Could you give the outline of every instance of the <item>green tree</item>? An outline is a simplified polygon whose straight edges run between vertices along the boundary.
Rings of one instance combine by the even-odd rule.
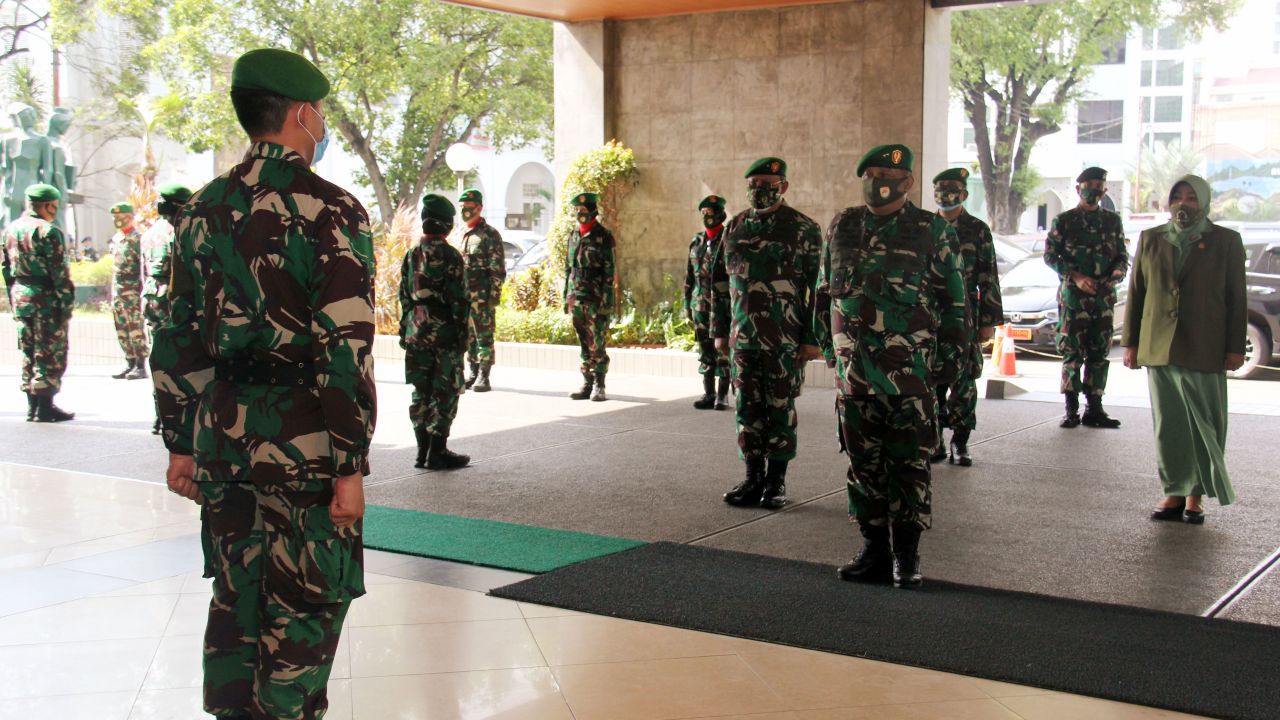
[[[453,186],[443,159],[445,150],[483,128],[496,148],[511,147],[549,138],[551,115],[551,26],[548,22],[481,11],[429,0],[249,0],[239,3],[218,3],[199,0],[56,0],[54,18],[63,39],[74,37],[94,8],[128,19],[144,43],[140,56],[147,68],[164,78],[172,94],[162,100],[161,128],[196,152],[234,143],[238,133],[226,86],[231,62],[241,52],[256,47],[286,47],[307,56],[326,72],[334,87],[323,105],[334,137],[363,162],[364,174],[356,179],[374,190],[380,218],[391,219],[398,207],[414,205],[428,185]]]
[[[1069,106],[1086,95],[1084,84],[1104,55],[1104,49],[1122,41],[1134,27],[1179,24],[1191,38],[1209,27],[1222,28],[1239,6],[1242,0],[1080,0],[958,12],[952,25],[953,59],[951,70],[953,90],[961,99],[975,135],[980,173],[984,181],[988,216],[996,232],[1015,233],[1029,194],[1035,189],[1029,178],[1032,150],[1039,140],[1060,130]]]
[[[1134,188],[1136,200],[1133,206],[1135,210],[1142,212],[1166,209],[1168,194],[1177,180],[1189,174],[1195,173],[1201,162],[1201,155],[1191,147],[1180,142],[1158,143],[1154,151],[1144,144],[1140,150],[1138,160],[1127,176]]]
[[[45,27],[50,17],[50,11],[40,3],[27,0],[0,0],[0,62],[29,52],[29,48],[23,46],[22,37],[25,33]]]

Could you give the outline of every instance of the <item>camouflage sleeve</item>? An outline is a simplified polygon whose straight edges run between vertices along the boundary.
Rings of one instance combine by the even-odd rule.
[[[489,236],[490,247],[488,255],[489,268],[488,268],[493,285],[493,291],[496,295],[500,294],[506,276],[505,259],[505,253],[501,234],[494,228]]]
[[[685,313],[691,318],[693,313],[692,300],[692,295],[696,279],[693,258],[694,247],[700,238],[696,234],[690,244],[689,251],[686,256],[686,274],[683,293]],[[703,262],[709,262],[711,258],[704,258]]]
[[[170,312],[168,321],[155,332],[150,362],[158,410],[162,422],[164,443],[169,452],[181,455],[193,455],[195,416],[199,398],[213,379],[213,361],[206,353],[201,343],[198,325],[200,306],[190,272],[190,260],[183,252],[184,245],[179,243],[186,231],[184,223],[179,225],[176,237],[169,283],[170,295]]]
[[[451,313],[456,326],[461,328],[461,344],[459,349],[465,349],[468,342],[468,322],[471,306],[467,286],[465,272],[465,264],[461,255],[455,250],[449,247],[448,261],[445,268],[447,276],[444,280],[444,286],[448,295],[448,300],[451,305]],[[501,244],[499,240],[496,244],[501,254]]]
[[[1046,239],[1043,257],[1044,262],[1064,279],[1074,270],[1069,258],[1065,255],[1064,238],[1059,229],[1059,218],[1055,218],[1050,231]]]
[[[1118,215],[1113,215],[1113,230],[1117,249],[1117,253],[1113,260],[1111,271],[1108,278],[1108,282],[1113,285],[1120,283],[1128,272],[1130,259],[1123,229],[1122,221]]]
[[[399,331],[400,345],[402,349],[408,347],[407,341],[412,332],[411,323],[413,299],[412,293],[413,263],[414,253],[411,248],[404,256],[402,261],[400,281],[397,295],[400,309]]]
[[[50,232],[47,239],[50,245],[49,251],[50,265],[48,269],[48,276],[51,280],[55,289],[62,319],[66,319],[71,316],[74,304],[74,284],[70,276],[68,260],[65,255],[65,240],[61,231],[56,226],[50,225]]]
[[[712,301],[711,316],[711,333],[714,338],[728,338],[731,326],[730,299],[730,285],[726,262],[727,248],[727,239],[732,227],[727,225],[722,231],[712,249],[711,268]]]
[[[992,234],[989,228],[983,227],[979,238],[978,251],[975,268],[975,282],[977,286],[979,301],[973,320],[977,328],[995,327],[1003,322],[1003,313],[1002,298],[995,249]]]
[[[568,311],[570,286],[570,279],[572,267],[572,258],[574,251],[573,235],[571,234],[566,241],[566,248],[564,268],[564,279],[561,300],[561,306],[567,314]]]
[[[339,207],[329,204],[317,223],[310,303],[312,310],[311,332],[320,403],[329,435],[335,474],[340,477],[368,471],[367,457],[376,421],[376,392],[373,373],[374,314],[372,237],[366,213],[353,198],[343,198]]]
[[[818,336],[814,327],[818,304],[816,289],[822,260],[823,239],[820,227],[811,220],[807,220],[801,228],[801,237],[799,266],[801,281],[796,289],[798,310],[802,331],[800,341],[801,345],[818,345]]]
[[[815,308],[813,316],[813,331],[817,345],[821,348],[825,359],[829,361],[835,359],[833,340],[831,329],[832,315],[830,291],[830,245],[841,219],[839,212],[830,223],[822,246],[815,289]]]
[[[931,263],[930,271],[937,311],[940,318],[940,323],[936,343],[937,361],[933,364],[939,370],[933,380],[935,385],[949,384],[955,381],[965,363],[970,328],[967,298],[960,258],[956,250],[958,243],[954,229],[939,218],[935,222],[935,253]]]
[[[611,232],[606,235],[603,250],[604,263],[602,269],[605,286],[603,311],[608,314],[613,312],[616,302],[615,294],[616,274],[616,264],[615,260],[616,244],[613,234]]]

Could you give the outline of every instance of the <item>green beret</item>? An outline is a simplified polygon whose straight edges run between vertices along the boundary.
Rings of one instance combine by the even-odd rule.
[[[132,214],[136,211],[134,208],[129,202],[120,202],[110,207],[109,213],[114,213]]]
[[[483,195],[478,189],[472,188],[467,188],[458,198],[459,203],[466,202],[473,202],[479,204],[483,204]]]
[[[593,206],[598,205],[598,197],[597,193],[585,192],[577,195],[574,200],[573,205],[576,206],[582,205],[589,206]]]
[[[25,194],[27,199],[32,202],[44,202],[57,201],[61,199],[61,193],[56,187],[46,184],[34,184],[29,186],[25,190]]]
[[[964,168],[951,168],[941,172],[932,179],[934,184],[946,181],[955,181],[963,184],[967,184],[967,180],[970,174],[968,170]]]
[[[754,162],[747,170],[744,176],[748,178],[754,175],[775,175],[785,177],[787,169],[787,163],[779,157],[764,157]]]
[[[901,144],[887,144],[874,147],[865,154],[858,165],[856,172],[858,177],[862,177],[866,168],[879,167],[905,170],[912,173],[914,155],[910,148]]]
[[[454,218],[455,214],[455,206],[445,197],[436,193],[431,193],[424,196],[422,202],[422,219],[431,218],[442,220],[450,220]]]
[[[1095,166],[1084,169],[1076,179],[1077,184],[1093,180],[1100,180],[1105,181],[1107,178],[1107,170]]]
[[[192,190],[186,186],[178,183],[167,183],[158,187],[158,193],[162,201],[174,203],[184,203],[191,198],[193,194]]]
[[[725,206],[725,199],[721,196],[713,195],[709,195],[700,202],[698,209],[711,208],[719,210],[723,210]]]
[[[315,102],[327,96],[330,90],[329,81],[317,67],[301,55],[281,49],[267,48],[251,50],[239,57],[233,65],[231,76],[231,88],[266,92],[303,102]]]

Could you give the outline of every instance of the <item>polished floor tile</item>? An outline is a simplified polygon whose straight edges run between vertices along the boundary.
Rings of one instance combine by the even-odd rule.
[[[76,693],[105,693],[135,690],[140,687],[159,642],[158,638],[104,641],[82,643],[61,643],[0,647],[0,667],[5,669],[0,675],[0,699],[52,696]]]
[[[752,642],[730,637],[599,616],[578,615],[559,617],[531,618],[527,623],[550,666],[723,655],[751,647]]]
[[[134,584],[128,580],[52,566],[10,571],[0,574],[0,583],[5,589],[0,595],[0,616],[10,615],[119,589]]]
[[[1022,720],[1019,716],[997,701],[989,700],[962,700],[946,702],[893,704],[850,708],[796,711],[798,720]]]
[[[523,620],[490,620],[482,621],[391,626],[352,627],[350,631],[351,653],[351,673],[353,678],[546,666],[544,658]]]
[[[452,673],[418,676],[358,678],[351,681],[355,720],[574,720],[575,716],[568,707],[551,672],[545,668],[522,668],[518,669]]]
[[[511,601],[488,597],[477,592],[417,582],[367,586],[367,594],[353,603],[347,621],[354,627],[395,624],[407,624],[499,619],[520,619],[522,615],[517,604]]]
[[[0,618],[0,645],[15,645],[158,637],[163,634],[178,601],[179,595],[153,595],[132,597],[92,597],[46,607]]]
[[[179,596],[171,619],[164,633],[166,637],[171,637],[183,635],[202,635],[205,631],[210,603],[211,595],[202,593],[187,593]]]
[[[105,552],[61,563],[60,567],[141,582],[147,582],[168,577],[180,572],[187,572],[202,566],[200,540],[198,534],[188,534],[180,537],[157,541],[143,545]]]
[[[132,690],[124,692],[101,693],[0,700],[0,717],[25,720],[127,720],[134,702],[136,693]]]
[[[1091,720],[1190,720],[1198,716],[1085,697],[1056,694],[1044,696],[1031,696],[1012,698],[1000,698],[1000,702],[1025,720],[1076,720],[1080,718]]]
[[[147,675],[142,686],[142,690],[158,690],[201,687],[203,680],[202,658],[203,646],[203,637],[198,635],[184,635],[162,639],[151,662]]]

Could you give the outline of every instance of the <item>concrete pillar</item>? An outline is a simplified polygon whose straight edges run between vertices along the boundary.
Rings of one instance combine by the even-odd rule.
[[[558,180],[563,180],[573,160],[584,151],[600,146],[605,142],[605,34],[603,21],[575,23],[554,23],[554,115],[555,170]]]
[[[924,21],[924,76],[922,144],[920,151],[920,161],[916,169],[917,183],[922,186],[923,207],[937,209],[932,197],[931,179],[947,167],[948,151],[948,122],[950,91],[949,69],[951,53],[951,11],[926,7]]]

